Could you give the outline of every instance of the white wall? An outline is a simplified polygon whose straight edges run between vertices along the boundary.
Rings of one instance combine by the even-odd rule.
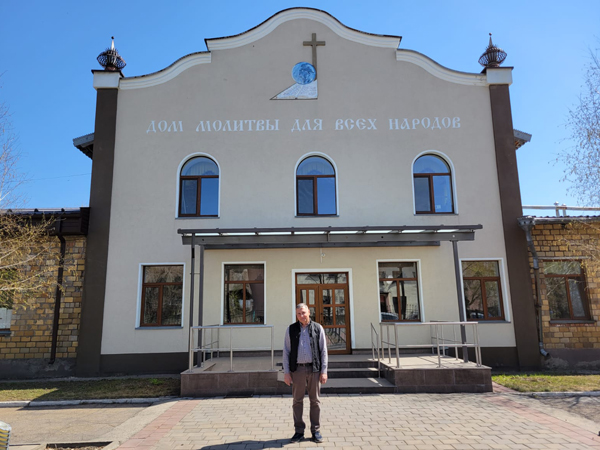
[[[481,75],[457,75],[462,83],[449,82],[410,62],[396,60],[396,50],[362,44],[342,38],[320,20],[301,19],[283,22],[266,36],[236,48],[212,51],[209,63],[192,65],[164,83],[160,74],[149,77],[148,87],[139,87],[140,79],[122,80],[119,95],[109,252],[102,354],[186,351],[188,329],[136,330],[139,270],[140,263],[190,263],[189,247],[183,247],[177,228],[277,227],[483,224],[474,242],[459,243],[461,258],[505,258],[488,88],[481,83]],[[458,314],[451,245],[444,242],[441,247],[326,249],[323,264],[317,257],[319,249],[252,251],[206,251],[205,324],[220,320],[221,270],[223,261],[267,261],[267,303],[269,323],[277,325],[277,342],[293,316],[291,270],[298,268],[352,268],[354,347],[370,347],[367,323],[378,321],[377,259],[420,259],[425,319],[430,320],[457,320]],[[295,217],[294,170],[300,156],[312,152],[325,153],[337,164],[339,217]],[[458,215],[414,215],[411,164],[417,155],[430,149],[445,154],[454,166]],[[183,160],[197,152],[209,154],[220,164],[220,218],[176,218],[178,170]],[[269,100],[294,83],[289,72],[298,61],[311,61],[311,48],[301,46],[314,33],[327,44],[318,48],[318,74],[319,96],[318,100]],[[278,120],[278,131],[195,132],[199,121]],[[482,344],[493,346],[514,346],[514,334],[510,323],[482,325]],[[335,130],[337,119],[373,119],[376,129]],[[412,129],[413,119],[434,121],[436,117],[454,119],[455,126],[425,129],[420,123]],[[322,131],[291,131],[296,120],[322,121]],[[411,125],[411,130],[390,130],[389,119],[398,119],[399,126],[406,117]],[[159,131],[159,121],[181,123],[182,131]],[[509,311],[509,285],[503,284],[505,307]],[[184,325],[187,321],[189,275],[185,285],[186,301]]]

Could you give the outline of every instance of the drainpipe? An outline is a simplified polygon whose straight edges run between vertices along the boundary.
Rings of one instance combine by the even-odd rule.
[[[531,252],[533,261],[534,281],[535,290],[534,294],[535,298],[536,323],[537,327],[540,354],[546,358],[550,358],[550,353],[544,349],[543,336],[541,304],[541,292],[539,272],[539,260],[533,239],[531,231],[535,224],[535,220],[531,215],[518,220],[519,224],[526,234],[526,238],[530,252]]]
[[[57,282],[55,298],[54,312],[52,333],[51,354],[49,364],[54,364],[56,357],[58,332],[60,315],[60,310],[62,294],[62,287],[66,246],[66,242],[62,234],[62,217],[57,218],[56,228],[57,236],[60,242],[60,258],[57,278]]]

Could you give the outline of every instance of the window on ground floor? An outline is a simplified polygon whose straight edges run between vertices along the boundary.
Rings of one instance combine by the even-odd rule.
[[[379,295],[381,319],[382,322],[391,321],[420,321],[419,292],[417,274],[417,262],[379,262],[378,266],[379,278]]]
[[[141,302],[140,326],[182,326],[183,275],[183,265],[149,265],[143,267],[142,299]]]
[[[11,326],[12,312],[15,291],[14,288],[14,281],[16,277],[16,272],[13,270],[2,270],[0,273],[0,333],[9,331]]]
[[[466,316],[467,320],[479,321],[486,320],[505,320],[500,279],[499,261],[462,261],[462,265],[464,296]]]
[[[264,324],[265,307],[264,264],[232,264],[224,266],[224,301],[223,324]]]
[[[546,293],[550,309],[550,316],[552,320],[585,320],[589,318],[586,290],[586,285],[584,272],[580,261],[544,261],[544,266]]]

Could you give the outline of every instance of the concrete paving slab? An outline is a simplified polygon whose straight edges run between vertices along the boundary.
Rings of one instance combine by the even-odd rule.
[[[119,447],[123,449],[216,449],[220,450],[278,448],[282,447],[303,448],[418,449],[518,449],[553,448],[600,449],[600,439],[580,417],[570,414],[561,418],[542,410],[537,399],[503,394],[461,394],[345,395],[322,396],[322,431],[326,441],[320,445],[306,440],[297,444],[289,444],[289,438],[293,433],[291,414],[291,398],[284,396],[260,396],[252,398],[199,399],[180,401]]]
[[[318,448],[341,449],[348,448],[385,450],[400,449],[432,450],[449,449],[600,449],[600,422],[587,419],[537,399],[519,394],[427,394],[323,395],[322,400],[322,432],[326,442],[316,444],[308,440],[295,444],[288,444],[293,433],[290,396],[258,396],[251,398],[217,398],[168,400],[146,407],[138,405],[86,405],[46,408],[0,408],[0,419],[13,425],[13,444],[22,444],[113,441],[105,450],[142,448],[159,450],[186,449],[219,450],[277,448]],[[39,446],[14,446],[19,450],[38,450]],[[309,415],[307,401],[304,415]]]
[[[4,408],[0,409],[1,420],[10,424],[12,428],[11,444],[38,444],[43,442],[62,443],[106,441],[100,437],[114,431],[125,422],[147,409],[149,405],[87,405],[42,407]]]

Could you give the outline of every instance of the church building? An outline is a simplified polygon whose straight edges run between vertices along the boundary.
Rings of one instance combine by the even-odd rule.
[[[526,240],[517,220],[522,214],[515,149],[529,138],[513,128],[509,91],[513,68],[500,66],[506,54],[491,43],[481,59],[482,73],[466,73],[446,68],[419,52],[401,49],[399,36],[378,35],[349,28],[326,12],[306,7],[283,10],[255,27],[234,36],[206,39],[207,51],[188,54],[159,72],[133,77],[123,76],[124,62],[113,47],[98,57],[105,70],[93,70],[93,86],[97,92],[95,130],[75,144],[93,160],[82,311],[76,375],[177,372],[187,369],[191,325],[240,325],[236,346],[258,351],[269,345],[259,326],[272,325],[276,352],[282,349],[285,329],[295,318],[295,304],[307,303],[313,319],[324,325],[330,354],[350,354],[372,349],[371,325],[398,323],[398,340],[408,344],[429,344],[429,329],[411,324],[438,321],[477,321],[483,364],[495,367],[538,367],[540,362]]]

